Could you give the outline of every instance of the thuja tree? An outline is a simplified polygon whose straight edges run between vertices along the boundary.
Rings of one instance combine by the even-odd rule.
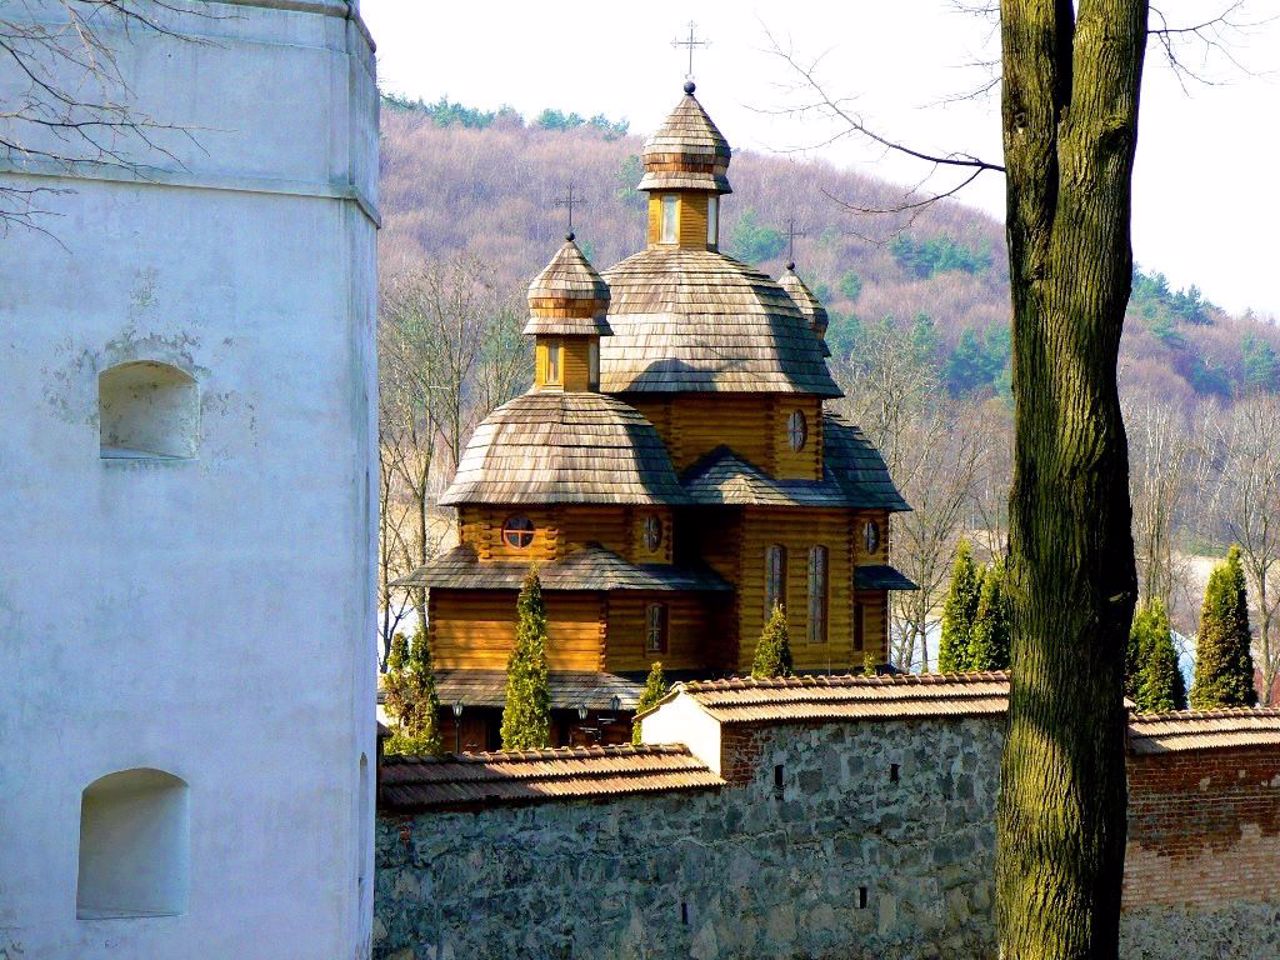
[[[1224,562],[1216,565],[1210,576],[1203,602],[1191,702],[1196,709],[1249,706],[1256,704],[1253,661],[1250,650],[1251,634],[1248,616],[1245,581],[1239,548],[1233,545]]]
[[[1005,571],[1002,561],[996,561],[982,573],[981,590],[973,624],[967,669],[984,671],[1009,669],[1011,618],[1008,596],[1004,588]]]
[[[515,641],[508,663],[505,696],[501,727],[502,746],[506,750],[519,750],[549,747],[550,729],[550,691],[546,649],[547,637],[547,621],[540,580],[535,570],[531,569],[526,576],[517,601],[517,621]]]
[[[1006,180],[1006,227],[1012,300],[1012,384],[1015,430],[1007,586],[1012,602],[1011,686],[997,815],[996,906],[999,947],[1003,960],[1117,958],[1126,823],[1124,662],[1137,588],[1129,496],[1127,448],[1117,388],[1117,357],[1132,275],[1130,224],[1133,163],[1149,9],[1146,0],[1000,0],[1002,124]]]
[[[402,633],[394,637],[388,660],[388,670],[383,680],[386,712],[396,725],[384,746],[386,752],[425,755],[439,754],[442,750],[439,723],[440,706],[427,633],[420,627],[411,644]]]
[[[970,544],[962,539],[957,547],[951,577],[943,607],[938,662],[938,670],[949,673],[969,670],[974,626],[981,594],[982,585],[980,572],[973,559]]]
[[[1126,692],[1133,700],[1138,710],[1145,712],[1154,712],[1185,709],[1187,704],[1185,684],[1179,668],[1177,652],[1173,642],[1169,619],[1163,603],[1158,597],[1154,597],[1136,613],[1131,630],[1126,669]]]
[[[652,665],[637,705],[637,714],[642,713],[656,705],[666,694],[669,688],[664,676],[661,662],[655,661]],[[642,742],[641,737],[641,724],[633,721],[632,743],[638,745]]]
[[[769,619],[765,625],[756,647],[751,676],[756,679],[764,679],[791,676],[793,668],[792,657],[790,647],[788,626],[784,610],[779,604],[775,604]]]

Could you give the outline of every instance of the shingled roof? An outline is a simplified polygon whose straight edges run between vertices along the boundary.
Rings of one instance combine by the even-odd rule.
[[[822,480],[776,479],[725,446],[718,447],[700,459],[681,475],[681,482],[691,502],[701,505],[851,507],[857,509],[886,509],[897,512],[910,509],[897,490],[880,455],[858,430],[833,414],[824,414],[824,475]]]
[[[646,142],[643,149],[645,174],[638,186],[637,190],[662,190],[707,189],[726,194],[732,192],[726,174],[731,155],[730,146],[694,95],[693,84],[687,84],[685,94],[663,124]]]
[[[612,293],[608,319],[613,335],[601,343],[601,389],[608,393],[697,391],[802,393],[826,397],[842,396],[825,364],[823,345],[789,295],[773,279],[757,269],[715,251],[653,247],[627,258],[604,273]]]
[[[1139,755],[1240,746],[1280,746],[1280,708],[1241,708],[1206,711],[1185,711],[1132,715],[1129,724],[1130,750]]]
[[[693,569],[662,564],[633,564],[598,544],[588,544],[563,558],[540,566],[538,572],[543,591],[613,591],[622,590],[716,592],[733,590],[732,586],[710,568]],[[529,564],[479,560],[473,546],[464,544],[456,547],[391,585],[478,590],[520,589]]]
[[[613,709],[611,700],[616,696],[622,711],[635,711],[643,686],[642,682],[607,672],[572,671],[555,670],[547,674],[552,709],[575,709],[584,704],[591,710],[601,711]],[[436,671],[437,692],[441,702],[446,705],[460,701],[467,707],[500,707],[504,705],[507,676],[505,670],[456,669]]]
[[[378,809],[384,813],[410,813],[428,810],[469,809],[482,805],[531,803],[541,801],[718,788],[725,782],[681,745],[569,748],[514,752],[469,754],[428,758],[388,755],[381,764]]]
[[[1003,672],[982,673],[863,676],[803,676],[762,680],[739,678],[678,684],[659,705],[686,694],[720,723],[857,719],[914,719],[949,716],[982,716],[1003,714],[1007,710],[1008,678]]]
[[[466,503],[532,504],[582,503],[597,504],[682,504],[686,502],[665,447],[654,427],[637,410],[614,398],[598,394],[539,391],[522,395],[495,410],[472,434],[454,479],[439,503],[447,505]]]
[[[531,315],[522,333],[528,335],[544,334],[567,335],[608,335],[610,331],[605,316],[610,297],[609,287],[592,266],[574,241],[574,235],[570,233],[551,261],[531,283],[527,294]]]
[[[785,270],[779,279],[779,284],[795,303],[800,312],[808,321],[811,328],[822,341],[823,353],[825,357],[831,356],[831,351],[825,341],[825,336],[829,323],[828,311],[795,271],[795,263],[788,263]]]

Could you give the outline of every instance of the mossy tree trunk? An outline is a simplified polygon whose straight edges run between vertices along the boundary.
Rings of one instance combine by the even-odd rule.
[[[1123,690],[1125,655],[1136,592],[1126,440],[1117,391],[1117,355],[1131,280],[1130,212],[1131,182],[1149,5],[1128,0],[1002,0],[1003,121],[1007,184],[1007,230],[1013,303],[1015,463],[1010,512],[1009,589],[1012,601],[1012,683],[997,825],[997,920],[1003,960],[1116,958],[1126,824]]]

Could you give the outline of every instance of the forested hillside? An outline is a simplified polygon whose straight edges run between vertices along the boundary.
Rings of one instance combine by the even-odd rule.
[[[788,220],[801,232],[794,252],[800,273],[831,309],[831,344],[838,355],[853,350],[862,331],[888,317],[904,325],[926,316],[931,323],[928,348],[952,395],[999,392],[1008,366],[1008,292],[1002,227],[990,217],[954,203],[935,205],[911,222],[855,215],[841,201],[864,207],[891,206],[900,196],[896,187],[819,163],[739,152],[729,170],[735,193],[723,203],[722,247],[778,276],[786,262]],[[625,123],[550,110],[528,121],[511,111],[485,113],[452,103],[420,104],[384,101],[382,190],[384,269],[393,272],[413,263],[468,251],[491,269],[498,284],[516,296],[553,253],[565,228],[565,210],[554,204],[571,182],[586,202],[574,215],[580,243],[601,270],[643,245],[644,197],[633,189],[640,178],[642,137],[629,134]],[[1227,398],[1246,390],[1280,391],[1280,329],[1252,318],[1232,318],[1206,300],[1196,288],[1172,291],[1158,271],[1138,271],[1122,359],[1122,382],[1186,405],[1199,395]]]

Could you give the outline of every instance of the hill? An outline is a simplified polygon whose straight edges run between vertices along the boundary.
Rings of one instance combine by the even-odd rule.
[[[953,202],[936,203],[913,220],[858,216],[845,205],[888,207],[901,197],[895,186],[823,163],[741,152],[736,151],[729,175],[736,191],[722,206],[722,249],[777,276],[786,262],[788,220],[805,235],[796,239],[797,269],[831,309],[831,344],[837,356],[855,349],[864,324],[892,317],[905,324],[924,315],[931,321],[933,358],[953,395],[999,392],[1008,375],[1008,284],[1002,225],[984,214]],[[554,204],[572,182],[587,204],[574,215],[578,237],[597,268],[603,269],[642,247],[645,198],[633,189],[641,174],[642,138],[629,134],[625,123],[548,109],[528,123],[512,110],[484,113],[445,101],[427,104],[384,99],[382,151],[383,269],[390,275],[417,261],[468,251],[490,266],[499,285],[517,296],[553,253],[565,229],[564,210]],[[1161,273],[1138,270],[1122,350],[1121,375],[1125,391],[1156,394],[1189,409],[1200,398],[1228,398],[1249,391],[1280,392],[1280,329],[1252,317],[1230,317],[1195,289],[1171,290]]]

